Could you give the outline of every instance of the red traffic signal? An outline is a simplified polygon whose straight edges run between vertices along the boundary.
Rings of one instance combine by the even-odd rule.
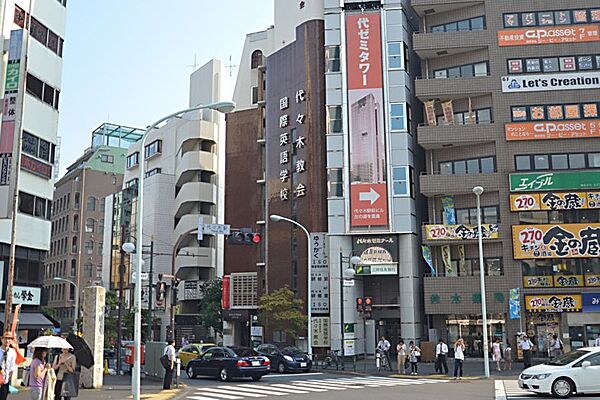
[[[362,297],[358,297],[357,299],[356,297],[356,308],[359,313],[363,312],[364,310],[364,302]]]
[[[261,243],[262,238],[260,234],[251,231],[250,228],[240,228],[239,231],[234,232],[229,236],[228,241],[230,244],[243,245],[253,245]]]
[[[252,238],[252,242],[256,244],[258,244],[260,243],[262,239],[260,234],[258,233],[254,233]]]
[[[371,312],[372,310],[372,308],[373,302],[371,297],[365,297],[364,300],[364,308],[366,312]]]

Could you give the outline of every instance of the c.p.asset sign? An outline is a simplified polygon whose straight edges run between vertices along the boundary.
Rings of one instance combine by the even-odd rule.
[[[581,72],[535,75],[515,75],[502,77],[502,92],[507,93],[542,91],[570,90],[591,89],[600,89],[600,70],[593,72]]]

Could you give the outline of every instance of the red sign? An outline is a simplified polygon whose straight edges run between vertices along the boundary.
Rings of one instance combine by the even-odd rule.
[[[27,156],[22,155],[21,160],[21,168],[28,171],[41,176],[48,179],[52,178],[52,165],[47,164],[36,160]]]
[[[588,120],[581,120],[559,121],[545,121],[533,122],[511,123],[505,125],[506,141],[531,140],[560,139],[587,138],[591,138],[600,137],[600,120],[596,119]]]
[[[387,205],[388,204],[385,135],[382,55],[380,11],[350,14],[346,15],[347,69],[350,161],[351,227],[370,226],[384,227],[388,226]]]
[[[385,184],[351,184],[351,191],[352,216],[351,223],[352,226],[386,226],[388,221],[387,216],[388,212],[387,199],[387,188]]]

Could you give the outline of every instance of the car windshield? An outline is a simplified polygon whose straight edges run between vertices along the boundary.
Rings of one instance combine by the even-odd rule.
[[[258,354],[257,352],[250,348],[233,348],[229,349],[231,350],[239,357],[248,357],[257,356]]]
[[[567,365],[585,355],[589,353],[589,351],[583,350],[577,350],[570,352],[556,358],[550,362],[547,363],[547,365],[562,366]]]
[[[298,348],[294,346],[289,346],[282,348],[281,351],[283,354],[290,355],[303,355],[304,353],[303,351]]]

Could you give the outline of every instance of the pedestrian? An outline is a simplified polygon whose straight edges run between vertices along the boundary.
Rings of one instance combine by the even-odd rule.
[[[175,339],[171,339],[165,349],[163,355],[167,356],[168,363],[165,369],[165,373],[163,385],[163,389],[170,390],[172,382],[175,362],[175,346],[176,342]]]
[[[456,342],[454,348],[454,357],[455,361],[454,368],[454,379],[462,379],[463,373],[463,365],[465,357],[464,353],[465,351],[465,344],[463,339],[459,338]]]
[[[70,400],[71,396],[64,396],[62,390],[64,381],[71,379],[71,377],[67,375],[71,374],[71,375],[75,374],[77,365],[75,356],[66,348],[61,350],[61,353],[55,357],[53,364],[53,368],[56,372],[56,377],[57,379],[55,389],[55,400]]]
[[[390,342],[384,337],[386,336],[381,336],[381,338],[379,342],[378,341],[377,349],[381,352],[387,363],[387,365],[390,371],[392,370],[389,355],[389,350],[391,346]]]
[[[448,347],[446,343],[445,343],[443,339],[439,339],[438,343],[436,347],[436,372],[442,373],[446,375],[448,374],[447,357],[448,351]]]
[[[13,373],[17,371],[16,362],[16,351],[11,346],[14,336],[11,332],[5,332],[2,338],[2,345],[0,348],[0,400],[5,400],[8,398],[9,390],[9,386]]]
[[[190,344],[189,343],[187,336],[184,336],[182,339],[182,347],[184,347]]]
[[[597,338],[595,340],[594,346],[596,347],[600,347],[600,333],[598,333]]]
[[[550,359],[553,359],[562,355],[563,351],[563,344],[561,340],[559,339],[557,334],[554,334],[550,342]]]
[[[522,338],[521,342],[519,343],[519,347],[523,350],[523,355],[524,369],[531,367],[531,353],[534,347],[533,343],[531,341],[527,335],[523,335]]]
[[[397,351],[397,359],[398,365],[397,369],[399,374],[405,374],[406,370],[405,365],[407,357],[407,351],[406,346],[403,340],[401,339],[397,345],[396,347]]]
[[[502,371],[500,364],[502,360],[501,342],[502,341],[498,338],[497,337],[492,345],[492,353],[493,359],[496,363],[496,367],[497,371]]]
[[[506,346],[504,352],[504,362],[505,360],[504,369],[507,370],[512,370],[512,349],[510,345],[510,342],[507,340]]]
[[[46,375],[51,366],[45,361],[48,354],[48,349],[39,347],[34,349],[33,358],[30,369],[30,377],[29,381],[30,391],[30,398],[33,400],[42,400],[45,384]]]
[[[415,341],[410,341],[409,344],[408,357],[411,367],[411,375],[418,375],[418,364],[419,358],[421,354],[421,349],[413,342]]]

